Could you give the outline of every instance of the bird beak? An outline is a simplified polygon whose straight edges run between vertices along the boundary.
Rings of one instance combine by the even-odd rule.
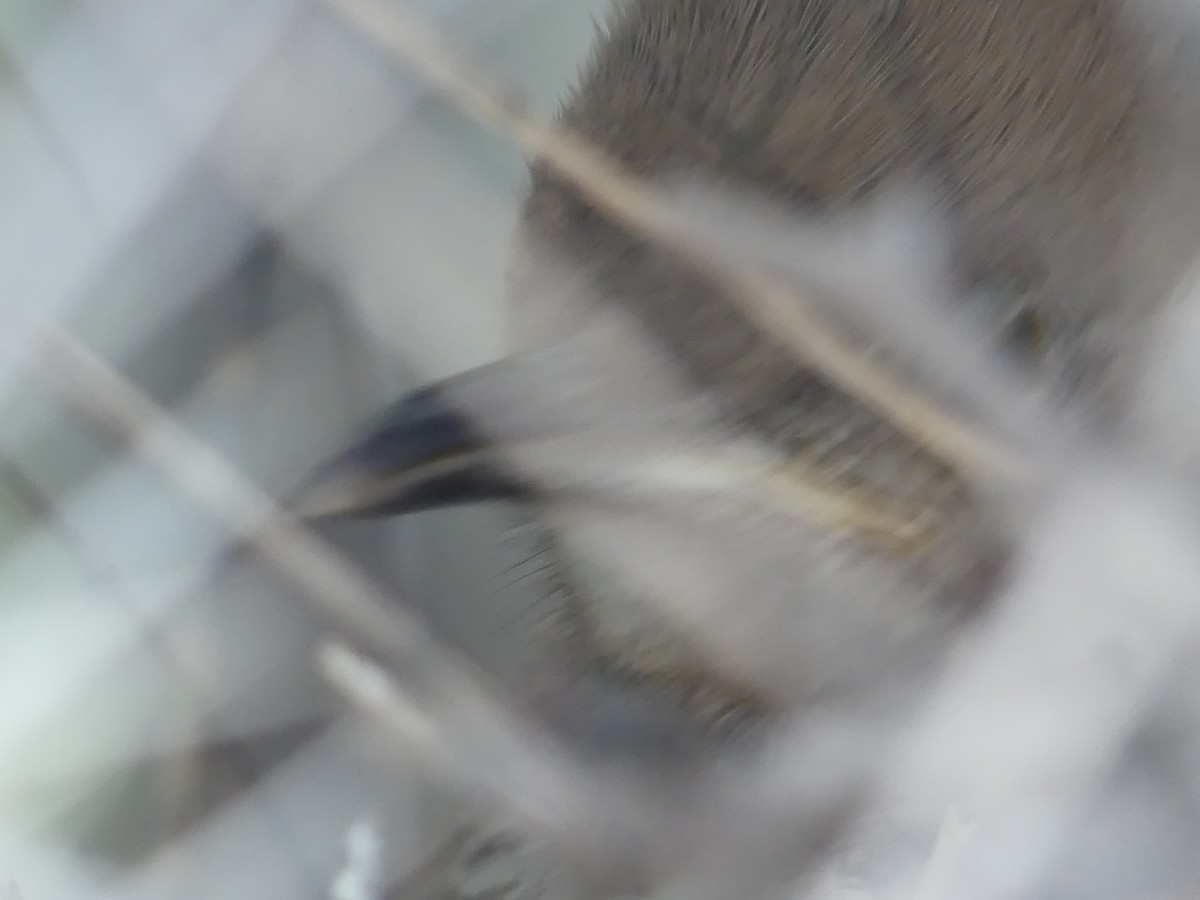
[[[338,518],[373,519],[487,501],[546,502],[554,498],[606,503],[670,504],[674,498],[740,498],[823,529],[852,534],[885,552],[907,557],[921,552],[937,531],[937,518],[930,509],[914,511],[826,484],[801,461],[780,460],[731,446],[631,440],[605,443],[605,435],[577,429],[579,410],[570,408],[572,393],[545,390],[545,370],[533,360],[494,363],[416,391],[381,414],[355,444],[318,466],[286,505],[295,516],[308,521]],[[478,426],[487,419],[488,433]]]
[[[349,518],[378,518],[483,501],[529,499],[533,490],[505,466],[494,444],[473,428],[467,418],[449,404],[444,389],[436,384],[411,394],[383,413],[354,445],[318,466],[300,490],[290,509],[302,519]]]

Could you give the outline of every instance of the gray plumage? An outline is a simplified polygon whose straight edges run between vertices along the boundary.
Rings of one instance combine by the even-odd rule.
[[[929,186],[952,235],[949,282],[962,295],[989,291],[1036,312],[1045,340],[1033,374],[1100,428],[1121,398],[1122,374],[1143,322],[1160,303],[1192,251],[1162,197],[1187,182],[1180,141],[1150,63],[1152,34],[1132,26],[1121,3],[1070,0],[982,3],[953,0],[763,0],[741,3],[660,0],[620,4],[560,114],[562,122],[636,174],[651,179],[697,178],[724,187],[756,191],[810,218],[852,213],[900,185]],[[719,292],[680,263],[605,218],[542,167],[534,166],[509,288],[515,350],[566,340],[585,328],[597,303],[627,316],[610,339],[612,369],[629,365],[639,341],[683,386],[715,399],[731,429],[805,461],[808,477],[911,516],[933,512],[942,525],[930,544],[901,564],[903,585],[857,585],[851,592],[913,593],[969,606],[986,594],[1005,552],[971,488],[895,429],[764,338]],[[630,562],[610,558],[582,593],[610,655],[636,671],[661,673],[662,666],[621,651],[630,631],[608,616],[603,579]],[[846,552],[845,567],[879,563],[876,548],[829,548],[823,535],[792,533],[824,561]],[[546,273],[547,259],[580,275],[573,315],[563,279]],[[796,604],[839,603],[798,579]],[[574,513],[556,519],[572,554],[590,554],[572,538]],[[790,563],[802,575],[815,564],[800,547]],[[800,613],[778,626],[804,628]]]
[[[473,499],[525,499],[536,528],[539,583],[492,600],[546,612],[542,624],[506,637],[521,700],[586,757],[631,754],[645,763],[694,748],[788,713],[854,713],[866,726],[852,753],[881,754],[921,681],[952,646],[957,627],[1002,585],[1010,538],[1004,504],[862,404],[822,371],[802,365],[682,261],[601,214],[543,165],[535,165],[514,241],[508,291],[512,358],[411,397],[384,417],[374,435],[333,466],[334,488],[318,506],[327,511],[393,513]],[[629,0],[617,6],[560,115],[561,123],[639,177],[767,198],[812,227],[836,230],[902,189],[922,188],[948,238],[944,254],[929,246],[953,313],[989,297],[998,319],[1018,310],[1034,315],[1037,327],[965,352],[1008,354],[1025,380],[1102,442],[1131,439],[1120,427],[1146,329],[1196,254],[1200,131],[1185,77],[1199,68],[1188,23],[1162,2],[1130,4],[1114,0]],[[659,810],[671,827],[622,842],[599,827],[575,843],[599,873],[645,870],[649,882],[692,861],[701,876],[741,877],[722,850],[728,798],[717,789],[699,795],[687,816]],[[733,829],[762,859],[753,879],[806,864],[764,809],[740,812]],[[811,820],[814,855],[854,798],[831,781],[830,823]],[[933,390],[927,374],[910,357],[900,373]],[[778,490],[783,504],[762,503],[761,489]]]

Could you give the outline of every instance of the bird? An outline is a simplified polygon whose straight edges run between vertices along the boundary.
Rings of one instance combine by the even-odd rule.
[[[529,689],[530,701],[577,739],[629,749],[680,744],[663,739],[664,708],[677,717],[672,729],[727,738],[780,714],[893,685],[930,663],[959,623],[981,612],[1003,577],[1007,542],[989,491],[818,367],[799,362],[688,261],[607,214],[545,161],[534,160],[514,236],[506,294],[509,355],[404,397],[373,420],[355,443],[317,468],[301,507],[309,517],[407,515],[431,508],[498,500],[522,506],[543,536],[538,549],[555,584],[546,646],[545,691]],[[1108,428],[1144,324],[1166,301],[1196,251],[1185,226],[1196,196],[1190,159],[1197,135],[1177,83],[1194,55],[1176,30],[1124,0],[631,0],[614,5],[555,121],[625,171],[652,184],[694,181],[761,199],[803,221],[836,227],[877,211],[899,190],[919,185],[945,240],[938,270],[948,296],[1006,325],[995,347],[1056,402],[1069,403],[1093,428]]]
[[[667,760],[740,746],[777,722],[823,709],[857,709],[882,722],[900,719],[961,628],[989,610],[1012,552],[1002,489],[935,449],[825,368],[795,356],[693,260],[614,216],[545,159],[534,159],[514,235],[505,292],[509,352],[498,361],[419,389],[381,412],[352,444],[316,468],[296,506],[309,519],[408,515],[445,506],[500,501],[518,508],[536,533],[539,624],[521,637],[534,663],[513,691],[585,756]],[[1000,360],[1052,410],[1067,410],[1089,432],[1115,441],[1148,324],[1167,304],[1194,257],[1200,132],[1186,87],[1199,55],[1178,4],[1114,0],[626,0],[614,4],[554,122],[701,224],[704,233],[756,251],[804,288],[835,293],[874,265],[874,244],[853,240],[883,221],[882,241],[929,250],[929,262],[870,282],[882,294],[930,291],[945,311],[993,327],[978,354]],[[931,368],[827,297],[817,306],[856,340],[861,355],[945,406],[961,402]],[[967,419],[1003,444],[1004,403]],[[761,209],[793,217],[797,229],[773,235],[753,213]],[[810,277],[825,257],[841,259],[846,279]],[[1041,439],[1036,428],[1014,431],[1018,444]]]

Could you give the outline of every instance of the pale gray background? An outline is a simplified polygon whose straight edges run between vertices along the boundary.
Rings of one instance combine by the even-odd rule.
[[[499,293],[509,230],[524,185],[524,164],[510,148],[415,86],[411,76],[319,5],[282,0],[5,0],[0,6],[0,246],[0,316],[55,315],[271,491],[283,491],[380,403],[420,382],[484,363],[501,352]],[[379,786],[316,745],[293,758],[271,791],[274,814],[243,804],[190,834],[191,862],[142,852],[165,836],[161,797],[187,788],[187,746],[215,726],[234,736],[305,720],[322,696],[305,655],[314,633],[284,581],[252,565],[196,593],[178,589],[207,570],[224,533],[156,476],[127,461],[110,438],[5,363],[1,384],[7,476],[0,480],[0,848],[0,883],[13,876],[27,898],[95,896],[100,881],[120,896],[307,896],[315,870],[336,864],[343,830],[379,795]],[[498,539],[495,511],[432,514],[387,528],[344,527],[330,532],[336,543],[373,571],[391,578],[445,630],[482,658],[504,656],[494,639],[515,608],[483,603],[520,550]],[[602,1],[414,2],[409,4],[478,60],[552,111],[590,42]],[[424,825],[392,821],[400,862],[421,852]],[[406,787],[390,785],[404,808]]]

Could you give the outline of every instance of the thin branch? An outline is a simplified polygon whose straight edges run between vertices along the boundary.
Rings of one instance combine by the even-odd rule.
[[[420,685],[422,712],[432,721],[452,723],[457,737],[476,744],[484,742],[499,764],[492,780],[521,813],[544,825],[561,825],[586,807],[587,785],[568,751],[531,721],[516,721],[484,674],[459,655],[440,643],[419,620],[404,611],[402,605],[316,536],[302,529],[268,496],[246,480],[218,453],[199,441],[82,344],[53,325],[36,328],[12,327],[5,336],[10,351],[84,414],[125,438],[139,457],[162,473],[182,492],[241,537],[299,586],[319,610],[355,639],[386,654]]]
[[[193,698],[196,727],[202,737],[233,732],[224,725],[225,715],[212,705],[213,691],[208,678],[190,661],[190,654],[181,651],[178,630],[148,611],[137,591],[116,568],[93,553],[84,536],[74,528],[53,498],[8,454],[0,452],[0,483],[7,484],[33,514],[43,521],[53,532],[97,593],[141,625],[147,653],[157,659],[176,685]],[[268,767],[261,759],[251,740],[233,736],[224,747],[225,757],[233,768],[242,789],[263,780]],[[271,798],[263,800],[266,813],[276,819],[282,833],[292,830]],[[192,755],[190,766],[203,766],[202,753],[213,745],[206,742],[187,747],[185,751]],[[178,821],[183,822],[197,815],[194,801],[191,806],[182,807],[177,814]]]
[[[335,688],[364,713],[380,722],[401,739],[405,748],[417,756],[423,770],[439,777],[444,783],[461,785],[464,781],[472,781],[490,795],[506,802],[522,813],[528,814],[512,786],[540,776],[523,758],[491,753],[485,759],[472,756],[471,736],[463,733],[461,720],[429,705],[414,693],[407,690],[383,668],[339,641],[324,643],[317,652],[321,673]]]
[[[822,318],[804,296],[750,266],[734,263],[698,235],[685,216],[680,215],[650,185],[625,173],[582,139],[563,128],[543,121],[512,93],[495,87],[497,80],[462,61],[439,36],[396,6],[385,6],[373,0],[325,0],[365,34],[417,70],[421,76],[477,120],[508,139],[525,154],[547,165],[591,202],[618,221],[665,246],[724,290],[755,323],[803,364],[815,368],[908,435],[946,465],[974,483],[1008,482],[1020,476],[1019,461],[1003,448],[866,357]]]

